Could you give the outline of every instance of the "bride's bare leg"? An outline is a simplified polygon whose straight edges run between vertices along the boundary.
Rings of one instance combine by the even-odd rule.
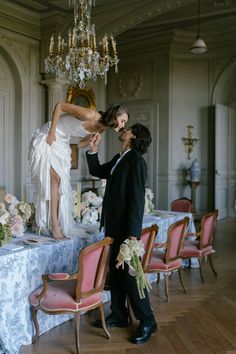
[[[55,171],[55,170],[51,168],[50,171],[50,178],[51,198],[51,228],[52,234],[55,239],[64,239],[64,235],[62,234],[60,226],[58,222],[58,202],[59,198],[58,196],[60,179],[58,175]]]

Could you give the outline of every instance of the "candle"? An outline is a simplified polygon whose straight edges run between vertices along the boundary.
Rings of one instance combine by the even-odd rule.
[[[59,32],[58,39],[58,54],[60,52],[61,48],[61,35]]]
[[[93,23],[92,27],[91,32],[92,30],[91,34],[92,32],[92,47],[95,52],[96,50],[96,35],[95,30],[95,26]]]
[[[71,30],[69,30],[68,34],[69,44],[69,48],[71,48],[72,44],[72,37]]]
[[[60,50],[63,54],[64,50],[65,42],[64,43],[64,39],[63,37],[61,43],[61,48]]]
[[[76,46],[76,41],[77,37],[76,33],[76,29],[74,27],[72,37],[72,47],[75,48]]]
[[[86,34],[87,34],[86,38],[87,36],[87,47],[91,46],[90,45],[90,34],[88,29]]]
[[[50,40],[49,49],[49,54],[53,54],[54,46],[54,36],[53,33]]]
[[[104,55],[107,55],[108,53],[108,41],[106,33],[103,39],[103,49]]]
[[[77,182],[77,215],[80,220],[80,212],[81,196],[81,182]]]
[[[112,45],[114,55],[116,55],[116,42],[112,35],[110,37]]]

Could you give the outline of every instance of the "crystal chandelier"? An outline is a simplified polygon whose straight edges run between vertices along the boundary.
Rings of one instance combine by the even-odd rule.
[[[91,16],[92,0],[69,0],[69,6],[72,1],[74,8],[74,25],[72,29],[69,29],[67,43],[65,41],[59,32],[56,43],[56,41],[53,34],[51,35],[47,58],[45,60],[45,73],[54,73],[57,79],[67,78],[71,83],[78,84],[82,90],[85,86],[87,81],[91,79],[96,81],[97,77],[102,77],[107,85],[107,74],[110,68],[114,66],[116,74],[118,71],[118,64],[119,60],[117,55],[116,42],[112,35],[105,34],[102,40],[99,44],[102,48],[101,54],[97,49],[97,44],[95,28],[95,24],[91,24]],[[109,49],[109,42],[111,46],[111,53]]]

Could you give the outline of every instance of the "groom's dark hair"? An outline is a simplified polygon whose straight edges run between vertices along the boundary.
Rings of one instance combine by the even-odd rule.
[[[135,124],[130,127],[130,128],[135,137],[132,139],[131,144],[131,148],[136,150],[137,151],[141,154],[143,154],[147,152],[147,149],[150,144],[151,144],[152,140],[150,131],[143,125],[138,123]]]

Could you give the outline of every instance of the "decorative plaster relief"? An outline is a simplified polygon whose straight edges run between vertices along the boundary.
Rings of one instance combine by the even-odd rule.
[[[213,91],[218,81],[223,74],[236,60],[236,56],[231,56],[233,57],[221,59],[219,58],[218,58],[212,61],[211,72],[211,80]]]
[[[141,74],[136,71],[132,71],[131,69],[127,71],[120,74],[119,83],[119,88],[121,99],[130,100],[138,97],[140,93],[143,86],[143,78]]]
[[[4,69],[4,68],[1,64],[0,62],[0,80],[7,80],[7,73]]]
[[[132,122],[136,123],[140,123],[141,121],[141,123],[148,122],[149,124],[150,120],[149,115],[148,113],[142,113],[138,112],[140,113],[132,113],[130,114]]]
[[[25,72],[26,72],[26,50],[25,46],[11,39],[10,38],[0,34],[0,43],[5,43],[6,47],[10,49],[10,51],[14,53],[21,63],[22,67],[23,67]]]
[[[212,77],[213,83],[217,80],[229,65],[231,65],[232,61],[232,58],[217,58],[212,61]]]
[[[161,14],[175,9],[180,7],[185,6],[194,2],[193,0],[168,0],[158,1],[154,0],[152,5],[150,2],[148,6],[145,5],[140,8],[139,9],[136,13],[131,12],[131,14],[127,19],[127,17],[124,19],[125,23],[120,23],[116,25],[111,29],[111,28],[108,30],[112,30],[112,33],[117,36],[119,34],[149,19]]]

